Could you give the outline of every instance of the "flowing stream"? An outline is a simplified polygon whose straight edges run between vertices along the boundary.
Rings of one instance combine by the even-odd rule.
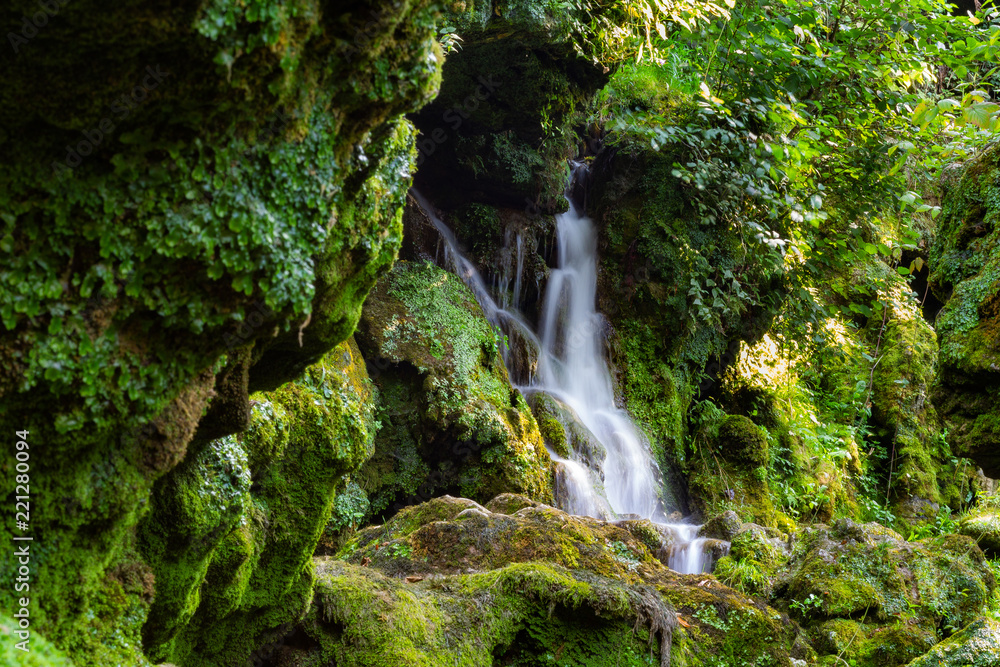
[[[711,570],[717,555],[729,545],[696,537],[700,526],[689,523],[668,523],[659,499],[660,475],[644,436],[625,411],[615,405],[611,372],[604,354],[606,324],[602,315],[595,310],[597,282],[597,233],[592,221],[579,210],[571,195],[573,181],[586,166],[578,165],[567,189],[568,211],[557,216],[557,268],[551,270],[540,309],[538,335],[519,311],[524,244],[521,234],[514,235],[516,262],[508,262],[517,271],[512,277],[507,270],[497,282],[502,306],[497,304],[475,266],[461,254],[454,234],[435,213],[433,208],[415,189],[410,191],[444,240],[444,266],[455,273],[470,287],[491,323],[503,330],[512,344],[502,351],[513,381],[529,400],[541,395],[559,410],[564,427],[576,437],[568,457],[549,450],[556,469],[556,504],[569,513],[607,519],[644,517],[657,523],[669,547],[669,567],[684,574]],[[511,246],[512,234],[506,233],[506,243]],[[519,357],[526,355],[534,358],[527,363]]]

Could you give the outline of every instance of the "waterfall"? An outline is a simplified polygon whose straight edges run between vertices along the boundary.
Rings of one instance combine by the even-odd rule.
[[[504,308],[497,304],[475,266],[460,253],[454,234],[435,213],[429,203],[414,189],[412,194],[444,240],[445,267],[457,274],[472,290],[489,321],[507,334],[510,344],[501,351],[513,381],[524,395],[543,394],[565,410],[567,420],[577,422],[584,436],[596,439],[604,452],[603,462],[588,461],[586,454],[574,447],[568,458],[550,450],[555,469],[557,505],[569,513],[607,519],[630,515],[653,520],[671,537],[669,567],[684,574],[708,571],[716,559],[705,548],[710,541],[717,549],[718,541],[696,538],[699,526],[688,523],[667,523],[659,498],[659,472],[644,436],[625,411],[615,405],[611,372],[604,355],[606,322],[596,310],[597,268],[597,233],[592,221],[578,207],[571,195],[574,182],[587,167],[578,163],[565,193],[570,209],[556,217],[557,245],[557,267],[551,271],[542,301],[538,335],[518,310],[523,268],[523,234],[514,235],[516,246],[516,273],[513,277],[513,296],[507,290],[512,281],[507,265],[497,283]],[[504,234],[509,247],[513,235]],[[534,355],[535,361],[522,358]]]
[[[558,398],[573,409],[583,423],[606,448],[604,488],[611,509],[618,514],[634,514],[647,518],[663,515],[658,502],[656,467],[647,444],[627,414],[615,405],[611,373],[604,357],[604,318],[595,310],[597,280],[596,231],[591,220],[582,214],[569,196],[569,210],[557,216],[557,253],[558,267],[551,272],[544,297],[540,320],[542,347],[534,389],[540,389]]]

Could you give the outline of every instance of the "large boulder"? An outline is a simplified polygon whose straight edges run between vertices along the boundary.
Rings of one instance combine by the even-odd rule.
[[[786,610],[803,625],[812,638],[817,651],[834,662],[832,655],[871,667],[894,667],[926,653],[939,639],[939,632],[946,636],[976,619],[994,594],[996,583],[988,563],[972,539],[958,535],[946,535],[909,543],[893,532],[877,524],[857,524],[844,518],[831,527],[817,526],[800,532],[791,560],[777,578],[770,603]]]
[[[1000,667],[1000,623],[987,619],[977,619],[963,630],[937,645],[926,654],[910,662],[908,667]]]
[[[428,665],[561,664],[593,667],[716,664],[767,664],[789,667],[813,655],[787,616],[715,582],[710,575],[680,575],[666,568],[632,532],[611,523],[570,515],[553,508],[507,495],[484,506],[466,499],[443,497],[402,511],[384,525],[367,528],[346,544],[340,555],[348,560],[317,559],[318,586],[311,613],[276,646],[274,665],[284,667],[325,664],[404,667]]]
[[[485,318],[471,291],[453,274],[426,263],[400,262],[378,283],[365,305],[357,337],[382,398],[378,418],[382,426],[376,441],[375,454],[359,474],[362,486],[368,490],[372,516],[387,516],[405,505],[417,503],[444,492],[455,492],[483,502],[502,492],[522,493],[542,501],[551,501],[550,459],[529,406],[520,392],[511,386],[500,352],[501,337]]]

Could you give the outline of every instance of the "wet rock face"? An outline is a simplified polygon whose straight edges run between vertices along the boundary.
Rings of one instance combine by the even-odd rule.
[[[930,283],[935,294],[946,304],[935,321],[940,345],[940,370],[937,385],[931,397],[948,430],[948,439],[956,453],[974,459],[989,477],[1000,477],[1000,318],[1000,210],[996,204],[1000,186],[1000,149],[994,147],[969,164],[956,184],[948,188],[944,198],[938,233],[930,257],[931,270]]]
[[[599,475],[603,478],[602,468],[608,452],[598,439],[582,422],[574,410],[563,402],[551,395],[542,391],[536,391],[529,395],[528,401],[537,420],[546,445],[562,457],[574,459]]]
[[[429,264],[401,262],[381,280],[366,303],[357,338],[382,397],[379,416],[382,425],[374,456],[361,472],[369,491],[373,514],[389,516],[399,508],[450,490],[484,501],[504,491],[523,493],[541,500],[551,500],[550,462],[535,420],[522,395],[511,386],[500,353],[500,336],[487,322],[473,296],[457,276]]]

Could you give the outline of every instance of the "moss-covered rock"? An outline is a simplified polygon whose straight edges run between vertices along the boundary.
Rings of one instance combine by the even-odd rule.
[[[907,667],[964,667],[970,665],[978,667],[1000,667],[1000,625],[997,621],[985,619],[977,619],[961,631],[936,646],[923,656],[909,663]]]
[[[991,478],[1000,476],[1000,413],[998,409],[1000,393],[1000,285],[1000,226],[996,223],[1000,208],[1000,148],[992,147],[967,165],[958,182],[945,187],[938,232],[930,256],[930,284],[935,293],[945,304],[935,323],[940,345],[940,372],[933,399],[948,431],[949,439],[957,454],[973,458]]]
[[[497,570],[466,576],[410,582],[387,577],[374,569],[323,560],[317,564],[318,579],[316,608],[300,627],[319,648],[311,651],[286,651],[288,661],[278,665],[323,665],[334,659],[336,664],[360,667],[404,667],[430,665],[486,666],[497,664],[538,664],[558,659],[559,664],[604,667],[620,666],[636,667],[661,664],[661,647],[669,649],[676,619],[672,608],[652,590],[540,563],[513,564]]]
[[[724,456],[727,460],[738,463],[743,463],[751,467],[764,466],[769,460],[768,442],[764,433],[759,427],[746,417],[738,415],[730,415],[724,420],[719,429],[719,445]]]
[[[841,665],[845,662],[860,667],[898,667],[923,654],[938,641],[936,630],[930,623],[913,620],[883,624],[865,623],[859,620],[835,619],[824,622],[812,629],[815,644],[822,655],[818,665]]]
[[[718,515],[711,517],[704,523],[699,531],[698,536],[720,539],[730,541],[742,530],[744,524],[733,510],[728,510]]]
[[[908,543],[891,531],[842,519],[832,528],[820,527],[808,528],[798,535],[791,562],[778,578],[771,601],[780,608],[785,607],[806,626],[821,654],[845,653],[860,665],[897,665],[925,653],[929,646],[975,619],[992,596],[997,584],[979,548],[968,537],[949,535]]]
[[[344,6],[324,1],[231,5],[215,2],[118,3],[114,8],[88,0],[58,6],[59,13],[8,58],[0,72],[0,210],[0,249],[4,256],[0,302],[0,421],[7,432],[28,430],[30,446],[44,452],[31,459],[32,530],[39,548],[32,577],[47,593],[35,599],[33,626],[82,663],[92,658],[78,638],[91,635],[107,572],[147,509],[154,483],[180,462],[214,394],[235,409],[214,410],[198,447],[245,424],[247,382],[271,388],[294,377],[351,333],[366,291],[392,260],[401,236],[399,215],[415,157],[412,127],[399,117],[433,97],[440,82],[441,54],[434,25],[438,7],[424,0],[390,3],[374,0]],[[10,26],[40,9],[18,1],[0,10]],[[369,27],[367,12],[389,8],[384,22]],[[14,494],[15,475],[4,474],[3,494]],[[363,50],[349,48],[363,29],[368,42]],[[12,593],[5,589],[0,600],[9,609]],[[11,574],[6,560],[0,567],[4,580]]]
[[[254,395],[250,429],[244,434],[214,441],[156,486],[151,514],[140,525],[140,546],[144,557],[152,564],[156,580],[156,597],[143,630],[144,647],[150,657],[183,665],[240,664],[283,627],[304,615],[312,595],[312,555],[330,520],[344,476],[356,471],[373,452],[376,395],[353,339],[332,350],[321,363],[310,367],[302,378],[275,391]]]
[[[941,459],[950,457],[950,451],[940,449],[939,428],[935,412],[929,401],[930,388],[934,381],[937,358],[936,335],[926,321],[919,317],[890,319],[882,334],[882,356],[872,375],[873,383],[871,398],[873,424],[885,433],[886,447],[895,456],[894,492],[901,500],[897,505],[898,512],[906,519],[933,519],[942,500],[937,475],[941,467]]]
[[[360,483],[368,491],[372,514],[377,516],[443,492],[455,492],[483,502],[502,492],[522,493],[542,501],[551,499],[550,462],[535,420],[522,394],[511,386],[499,351],[500,338],[484,317],[470,290],[455,275],[428,264],[401,262],[379,282],[366,304],[357,337],[383,397],[378,417],[382,424],[374,455],[361,472]]]
[[[761,596],[766,599],[770,597],[779,568],[787,562],[788,556],[776,540],[770,539],[760,530],[747,529],[741,532],[733,538],[728,554],[718,561],[713,572],[719,580],[749,595]]]
[[[553,396],[541,391],[530,393],[528,401],[536,418],[545,444],[561,456],[574,459],[583,464],[590,470],[602,476],[602,470],[607,453],[605,447],[591,431],[586,427],[572,408]]]
[[[446,496],[401,511],[383,526],[364,529],[344,548],[351,552],[350,562],[369,561],[389,573],[408,575],[436,573],[452,574],[497,569],[508,563],[540,561],[565,567],[585,569],[600,575],[633,582],[637,581],[637,568],[642,564],[652,565],[657,562],[643,542],[623,528],[588,517],[577,517],[545,505],[521,508],[511,515],[494,514],[470,501]]]
[[[687,464],[690,470],[688,482],[692,505],[703,516],[711,516],[727,510],[734,510],[739,518],[766,526],[776,528],[779,523],[779,513],[775,510],[768,483],[769,472],[767,466],[769,446],[763,431],[749,419],[740,415],[727,415],[712,429],[715,434]]]
[[[812,653],[792,623],[782,614],[717,583],[710,575],[678,575],[656,560],[639,536],[643,531],[636,521],[632,528],[572,515],[507,494],[487,504],[510,512],[500,515],[470,500],[446,497],[400,511],[387,525],[364,529],[343,549],[348,561],[317,559],[317,594],[311,613],[275,647],[275,664],[281,667],[321,665],[433,665],[556,664],[583,667],[605,666],[770,664],[791,667],[791,657],[808,658]]]
[[[960,520],[958,526],[958,532],[975,540],[983,551],[988,555],[994,558],[1000,556],[1000,510],[993,508],[985,508],[974,511]]]

